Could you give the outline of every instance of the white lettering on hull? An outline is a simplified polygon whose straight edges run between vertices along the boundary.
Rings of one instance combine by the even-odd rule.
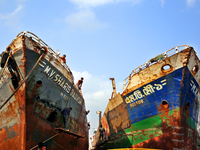
[[[66,93],[65,95],[62,91],[60,95],[60,96],[65,99],[67,100],[68,98],[69,95],[70,96],[80,104],[82,104],[82,102],[81,98],[72,87],[64,78],[62,78],[60,74],[59,74],[44,62],[40,61],[44,64],[40,65],[43,69],[44,67],[44,73],[46,73],[51,80],[52,80],[58,85],[66,92],[69,94],[68,97]]]

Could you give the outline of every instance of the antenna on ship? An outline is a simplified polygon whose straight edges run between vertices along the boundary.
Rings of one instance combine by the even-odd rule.
[[[114,78],[109,78],[112,82],[113,90],[113,92],[114,96],[113,94],[114,98],[116,95],[116,91],[115,82]]]

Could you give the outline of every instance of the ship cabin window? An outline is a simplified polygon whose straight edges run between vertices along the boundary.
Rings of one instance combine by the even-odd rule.
[[[165,64],[167,65],[162,66],[161,70],[163,71],[167,71],[172,68],[171,67],[169,64]]]
[[[41,86],[42,85],[42,81],[40,80],[39,79],[36,83],[37,86]]]
[[[168,107],[169,109],[169,103],[165,100],[162,101],[163,108],[167,109]]]
[[[197,73],[199,69],[198,65],[195,65],[192,69],[192,73],[195,74]]]

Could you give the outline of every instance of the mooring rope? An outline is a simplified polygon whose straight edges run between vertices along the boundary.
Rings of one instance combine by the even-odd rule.
[[[23,82],[24,84],[32,72],[39,62],[44,54],[42,54],[37,61],[29,73],[22,82],[17,88],[10,96],[0,107],[1,110],[5,105],[12,97],[18,90],[23,84]]]
[[[47,139],[48,140],[43,141],[44,144],[46,142],[58,135],[58,133],[54,135]],[[35,146],[30,149],[31,150],[32,150],[38,147],[38,145]]]

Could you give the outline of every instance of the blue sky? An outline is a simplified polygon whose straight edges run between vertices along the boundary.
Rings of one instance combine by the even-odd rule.
[[[8,45],[20,31],[30,31],[37,35],[53,49],[59,49],[62,54],[67,54],[67,63],[75,77],[75,83],[82,76],[85,78],[82,89],[86,104],[86,108],[91,111],[88,116],[88,120],[91,124],[90,136],[93,132],[93,128],[98,128],[98,116],[95,111],[99,110],[104,111],[112,92],[112,85],[109,78],[115,78],[117,92],[122,93],[124,79],[130,74],[132,70],[159,54],[178,45],[187,44],[193,47],[200,56],[200,29],[200,0],[108,0],[55,0],[49,1],[45,0],[41,1],[37,0],[0,0],[0,51],[5,50]]]

